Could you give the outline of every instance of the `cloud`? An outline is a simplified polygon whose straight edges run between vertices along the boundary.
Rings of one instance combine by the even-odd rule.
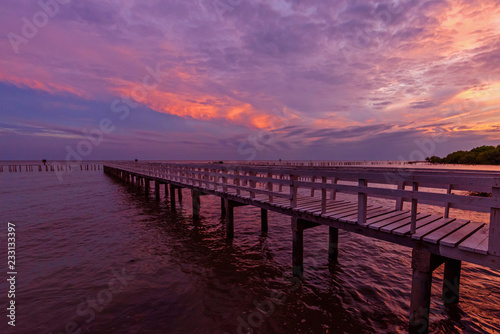
[[[119,140],[160,146],[164,142],[183,147],[197,143],[200,150],[210,143],[215,149],[238,158],[237,144],[260,131],[273,131],[275,142],[259,154],[296,150],[309,157],[322,158],[325,151],[321,147],[343,142],[363,142],[373,148],[369,153],[386,157],[385,148],[398,129],[423,134],[442,128],[466,144],[473,140],[496,137],[491,130],[499,123],[500,42],[499,8],[494,0],[477,2],[453,1],[291,1],[259,1],[231,2],[222,14],[210,0],[190,1],[91,1],[61,4],[58,13],[15,53],[7,37],[0,41],[3,54],[0,64],[0,93],[4,97],[1,114],[5,123],[28,127],[28,120],[40,122],[48,134],[65,128],[80,129],[93,126],[100,118],[109,116],[110,102],[125,95],[138,104],[130,119],[120,124]],[[0,18],[0,29],[5,36],[10,32],[22,35],[22,17],[32,18],[40,8],[36,2],[8,2],[4,3]],[[135,87],[141,87],[149,70],[158,66],[165,75],[164,80],[141,97],[133,93]],[[411,147],[411,138],[401,131],[401,140]],[[375,150],[369,139],[382,146]],[[286,116],[275,113],[285,107]],[[174,135],[179,141],[168,141]],[[353,152],[341,150],[347,156]]]

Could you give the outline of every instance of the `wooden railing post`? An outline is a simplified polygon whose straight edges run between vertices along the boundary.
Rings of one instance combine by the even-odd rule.
[[[250,180],[249,185],[250,183],[250,188],[256,188],[256,181],[254,180]],[[256,177],[257,175],[257,173],[255,172],[250,172],[248,173],[250,177]],[[255,198],[255,192],[250,190],[250,198]]]
[[[244,179],[243,182],[244,186],[248,187],[249,185],[249,181],[248,179]],[[245,171],[244,173],[243,171],[243,175],[246,176],[250,176],[250,172]]]
[[[205,186],[208,190],[209,186],[209,176],[208,172],[209,174],[209,169],[205,168],[204,169],[204,175],[203,177],[205,181]]]
[[[222,188],[223,192],[227,193],[227,177],[223,176],[222,179]],[[223,169],[220,171],[224,174],[227,174],[228,172],[228,171]]]
[[[450,207],[450,203],[448,201],[445,205],[444,218],[448,218],[449,216]],[[449,186],[448,184],[447,190],[447,194],[450,195],[452,190],[452,188],[451,183]]]
[[[367,194],[364,192],[359,191],[361,192],[358,192],[358,224],[364,225],[366,223],[367,211]],[[359,179],[358,184],[358,186],[362,187],[366,187],[367,185],[367,180],[363,179]]]
[[[336,193],[337,193],[336,189],[332,189],[331,192],[330,200],[331,198],[331,200],[335,200],[336,198]],[[337,176],[336,178],[335,176],[332,180],[332,184],[337,184],[338,180]]]
[[[500,256],[500,205],[497,204],[496,206],[491,208],[490,215],[489,237],[488,252],[493,255]],[[492,199],[498,201],[500,200],[500,187],[492,187]]]
[[[298,188],[295,183],[298,179],[298,176],[296,175],[291,174],[289,175],[290,179],[290,206],[291,208],[295,208],[297,205],[297,192]]]
[[[311,189],[311,197],[314,197],[315,189],[313,186]],[[311,182],[314,183],[316,182],[316,176],[312,176],[311,178]]]
[[[236,175],[234,179],[235,184],[238,186],[240,186],[240,179],[238,178],[239,172],[238,170],[235,170],[234,173]],[[240,195],[241,192],[239,188],[237,189],[236,190],[237,195]]]
[[[267,183],[267,187],[266,187],[268,191],[273,192],[273,183],[272,181],[268,181]],[[269,202],[272,203],[273,201],[273,196],[271,195],[269,195]],[[273,174],[272,173],[268,173],[267,176],[267,178],[273,178]]]
[[[396,200],[395,210],[401,211],[403,210],[403,206],[404,202],[403,197],[398,197]],[[398,190],[405,190],[405,187],[406,183],[404,182],[398,182],[397,187]]]
[[[327,189],[325,188],[321,188],[321,212],[322,214],[326,213],[327,195]],[[325,176],[322,177],[322,181],[323,187],[327,182],[327,177]]]
[[[411,205],[411,223],[410,234],[414,234],[416,231],[416,221],[418,206],[418,201],[416,198],[412,198]],[[414,192],[418,191],[418,182],[413,182],[412,191]]]

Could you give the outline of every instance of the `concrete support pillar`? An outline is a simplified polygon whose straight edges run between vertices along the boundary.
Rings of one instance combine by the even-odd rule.
[[[293,275],[299,277],[303,277],[303,233],[304,229],[300,219],[292,217],[292,255]]]
[[[160,200],[160,183],[157,181],[155,181],[155,196],[156,200]]]
[[[144,180],[144,184],[145,190],[146,195],[149,195],[150,189],[150,180],[145,178],[142,180]]]
[[[226,216],[226,212],[225,199],[221,197],[221,216],[224,217]]]
[[[261,208],[261,231],[264,232],[268,232],[268,210],[264,209]]]
[[[234,204],[231,200],[227,199],[225,199],[226,219],[226,224],[227,238],[229,239],[233,239],[234,237]]]
[[[165,197],[168,197],[169,193],[168,187],[170,186],[166,183],[164,184],[165,190]]]
[[[448,259],[445,263],[443,283],[442,298],[445,305],[451,305],[455,304],[459,302],[460,279],[461,271],[461,261],[453,259]]]
[[[413,271],[410,310],[410,317],[409,334],[428,334],[430,300],[431,296],[432,278],[432,274],[435,269],[445,261],[445,259],[439,256],[421,250],[413,249],[412,258],[412,267]]]
[[[175,209],[175,186],[172,184],[170,184],[170,204],[172,209]]]
[[[412,288],[410,314],[410,325],[409,334],[428,333],[430,300],[431,296],[432,278],[432,272],[425,272],[414,269],[412,279]]]
[[[198,220],[200,215],[200,209],[201,205],[200,200],[200,193],[194,190],[191,191],[192,197],[193,215],[193,219],[196,220]]]
[[[178,198],[179,204],[182,204],[182,188],[178,187],[177,190],[178,188]]]
[[[330,260],[336,260],[338,257],[338,252],[339,246],[338,242],[339,234],[338,228],[330,227],[329,228],[329,248],[328,256]]]

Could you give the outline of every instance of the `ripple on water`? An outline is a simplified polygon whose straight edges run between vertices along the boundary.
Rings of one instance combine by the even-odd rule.
[[[252,322],[254,333],[404,333],[407,329],[411,280],[411,251],[403,247],[341,231],[340,236],[340,254],[337,262],[330,262],[327,257],[327,227],[320,227],[305,231],[304,278],[301,282],[294,281],[291,275],[291,238],[289,217],[269,212],[270,231],[263,235],[260,231],[260,210],[248,207],[236,208],[235,239],[231,244],[225,240],[225,222],[220,217],[220,199],[207,196],[202,197],[202,218],[195,223],[190,216],[191,203],[189,193],[185,191],[183,204],[174,214],[164,198],[158,203],[133,187],[129,187],[98,172],[74,172],[59,183],[53,173],[5,173],[0,175],[2,204],[0,215],[3,221],[15,222],[18,229],[19,292],[18,330],[22,333],[63,331],[67,322],[74,322],[87,333],[237,333],[238,326]],[[470,264],[463,264],[461,304],[454,307],[444,307],[440,299],[442,268],[436,271],[433,287],[431,330],[437,333],[500,333],[500,272]],[[89,314],[77,314],[77,307],[107,289],[118,273],[124,273],[127,278],[121,290],[113,292],[111,301],[89,322]],[[258,313],[257,306],[266,312]]]

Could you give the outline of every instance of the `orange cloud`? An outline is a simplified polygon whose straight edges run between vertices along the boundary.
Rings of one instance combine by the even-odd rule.
[[[129,97],[137,101],[146,105],[156,111],[184,117],[190,117],[196,119],[204,120],[223,119],[232,123],[259,128],[268,128],[272,126],[272,120],[273,116],[266,113],[255,108],[250,104],[237,101],[228,97],[204,95],[193,93],[173,93],[156,90],[142,91],[144,96],[139,96],[138,89],[134,90],[135,86],[124,88],[117,88],[118,93]]]
[[[19,87],[23,86],[31,88],[31,89],[44,91],[50,93],[68,93],[76,95],[82,97],[86,97],[85,92],[74,87],[69,85],[64,85],[55,83],[48,80],[43,82],[39,80],[21,77],[0,72],[0,82],[6,82],[15,85]]]

